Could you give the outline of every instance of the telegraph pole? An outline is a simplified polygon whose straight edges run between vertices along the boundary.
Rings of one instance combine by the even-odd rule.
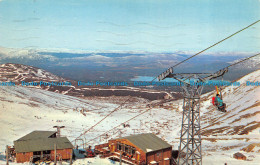
[[[120,163],[118,164],[122,165],[122,151],[120,151]]]
[[[6,165],[9,165],[9,149],[7,144],[6,149]]]
[[[54,147],[54,165],[58,164],[57,163],[57,144],[55,142]]]

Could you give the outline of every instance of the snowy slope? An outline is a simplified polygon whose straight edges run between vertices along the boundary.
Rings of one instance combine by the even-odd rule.
[[[62,131],[62,135],[66,136],[75,144],[73,140],[86,130],[99,121],[119,105],[118,101],[112,101],[113,97],[109,100],[100,98],[98,99],[93,98],[86,100],[60,94],[39,89],[16,86],[17,87],[0,87],[0,91],[2,94],[0,97],[0,127],[1,131],[0,138],[0,151],[3,154],[6,145],[12,145],[14,140],[15,140],[34,130],[56,130],[51,127],[58,125],[63,125],[66,127]],[[161,133],[166,135],[175,130],[177,127],[173,127],[167,130],[161,129],[168,125],[172,126],[175,121],[169,121],[168,117],[175,118],[173,117],[181,115],[166,109],[154,109],[149,113],[145,113],[141,116],[129,121],[130,127],[125,128],[120,124],[134,117],[140,113],[147,110],[146,105],[148,101],[141,98],[131,98],[124,106],[85,135],[86,136],[80,136],[88,141],[100,135],[114,127],[119,126],[117,129],[113,130],[100,138],[97,138],[87,144],[94,145],[106,142],[106,140],[114,137],[125,136],[134,133],[134,128],[136,133],[148,132]],[[151,115],[156,113],[159,116],[153,119]],[[122,101],[127,99],[122,97]]]
[[[260,86],[247,86],[247,81],[252,82],[260,82],[260,69],[237,80],[242,85],[238,86],[230,86],[226,87],[222,90],[224,102],[227,104],[227,113],[219,112],[211,103],[211,99],[216,93],[215,91],[202,95],[201,100],[201,109],[202,145],[203,163],[216,165],[225,163],[230,164],[259,164],[260,160],[260,148],[256,147],[250,152],[245,152],[241,149],[246,148],[251,144],[260,146]],[[237,152],[241,152],[247,156],[248,161],[235,160],[232,155]],[[175,106],[178,111],[182,111],[182,100],[174,102]],[[177,149],[178,144],[175,143],[174,149]],[[175,136],[179,137],[179,132]]]
[[[211,99],[216,93],[212,92],[203,96],[202,99],[203,100],[201,109],[202,115],[202,124],[201,124],[203,128],[202,132],[203,144],[203,150],[205,155],[208,155],[204,159],[204,163],[216,164],[258,164],[260,161],[260,152],[259,148],[255,147],[251,152],[245,152],[240,150],[251,144],[260,144],[260,86],[247,86],[247,81],[254,82],[260,82],[260,70],[258,70],[245,76],[237,81],[241,84],[239,87],[233,86],[226,87],[222,90],[223,94],[223,99],[227,106],[227,113],[223,113],[216,110],[211,104]],[[240,152],[246,155],[249,161],[234,160],[232,157],[235,152]]]
[[[242,135],[247,134],[258,127],[260,127],[260,86],[246,86],[247,81],[254,82],[260,82],[260,70],[257,71],[252,73],[238,80],[241,85],[238,87],[227,87],[222,90],[223,94],[223,99],[227,106],[227,113],[216,113],[210,105],[210,100],[213,95],[207,96],[201,99],[204,100],[208,100],[202,103],[202,111],[205,124],[207,123],[207,126],[203,128],[206,129],[203,135],[223,135],[221,134],[228,135],[235,135],[237,134]],[[218,129],[218,132],[214,132],[215,129]]]
[[[0,87],[0,102],[0,152],[4,152],[5,145],[12,145],[12,142],[22,136],[34,130],[53,130],[53,125],[65,125],[65,129],[62,130],[62,134],[68,137],[75,144],[73,140],[86,130],[102,119],[107,114],[120,105],[126,98],[122,98],[118,102],[118,97],[102,98],[98,98],[94,97],[86,99],[82,99],[75,97],[33,88],[17,87]],[[203,164],[222,164],[226,163],[231,164],[256,164],[260,161],[259,148],[256,147],[253,152],[247,153],[240,150],[251,144],[260,143],[259,130],[259,105],[260,87],[252,86],[247,86],[243,83],[247,81],[260,81],[260,69],[238,80],[242,85],[239,87],[230,86],[223,89],[223,98],[227,105],[227,113],[223,113],[216,110],[210,103],[213,92],[203,95],[201,99],[202,136]],[[182,104],[182,100],[178,100],[173,102],[149,101],[141,98],[131,98],[124,106],[87,133],[82,138],[88,142],[88,145],[94,145],[107,142],[109,139],[121,136],[125,136],[136,133],[144,133],[151,132],[156,134],[163,139],[172,144],[174,149],[178,149],[181,124]],[[251,161],[239,161],[232,158],[232,155],[236,152],[243,152]],[[89,159],[76,161],[75,164],[85,164]],[[131,126],[123,128],[122,122],[125,122]],[[92,164],[98,164],[95,160]]]

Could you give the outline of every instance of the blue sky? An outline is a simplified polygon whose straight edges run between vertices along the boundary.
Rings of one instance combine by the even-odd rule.
[[[220,40],[234,32],[260,19],[260,0],[206,0],[179,0],[181,1],[170,0],[76,0],[0,0],[0,46],[15,48],[23,48],[27,47],[38,48],[54,48],[78,50],[105,50],[140,51],[163,52],[186,51],[198,51]],[[213,52],[225,51],[240,52],[258,52],[260,43],[260,22],[258,24],[219,45],[211,50]]]

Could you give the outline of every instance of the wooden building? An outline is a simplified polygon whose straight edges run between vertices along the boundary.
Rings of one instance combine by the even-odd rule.
[[[52,131],[34,131],[30,133],[19,139],[15,141],[14,142],[14,146],[16,154],[16,162],[19,163],[28,162],[32,161],[33,162],[40,160],[49,160],[53,161],[55,156],[55,144],[56,146],[56,156],[57,160],[63,159],[62,160],[70,159],[71,155],[73,151],[73,146],[69,140],[65,137],[58,137],[56,136],[56,132]]]
[[[235,159],[242,160],[246,160],[247,159],[246,156],[241,153],[237,152],[238,153],[233,154],[233,156]]]
[[[121,160],[130,164],[137,164],[158,165],[170,165],[170,163],[172,155],[172,146],[155,135],[151,133],[147,133],[149,134],[142,134],[129,136],[111,140],[108,143],[108,149],[110,152],[107,157],[113,158],[118,160],[119,158],[120,160],[120,153],[121,155]]]

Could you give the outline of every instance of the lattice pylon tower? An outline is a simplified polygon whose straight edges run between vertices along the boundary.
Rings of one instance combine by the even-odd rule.
[[[173,66],[157,77],[158,81],[164,80],[166,78],[173,78],[181,83],[183,90],[183,98],[184,96],[183,105],[183,109],[182,124],[180,140],[178,159],[178,165],[202,165],[202,158],[201,141],[200,118],[200,96],[202,92],[203,88],[207,81],[217,78],[224,75],[228,70],[228,68],[221,69],[215,73],[174,73]]]
[[[179,149],[178,165],[201,165],[202,163],[201,143],[200,126],[200,96],[203,89],[203,86],[199,86],[186,84],[183,87],[183,109],[182,124]]]

